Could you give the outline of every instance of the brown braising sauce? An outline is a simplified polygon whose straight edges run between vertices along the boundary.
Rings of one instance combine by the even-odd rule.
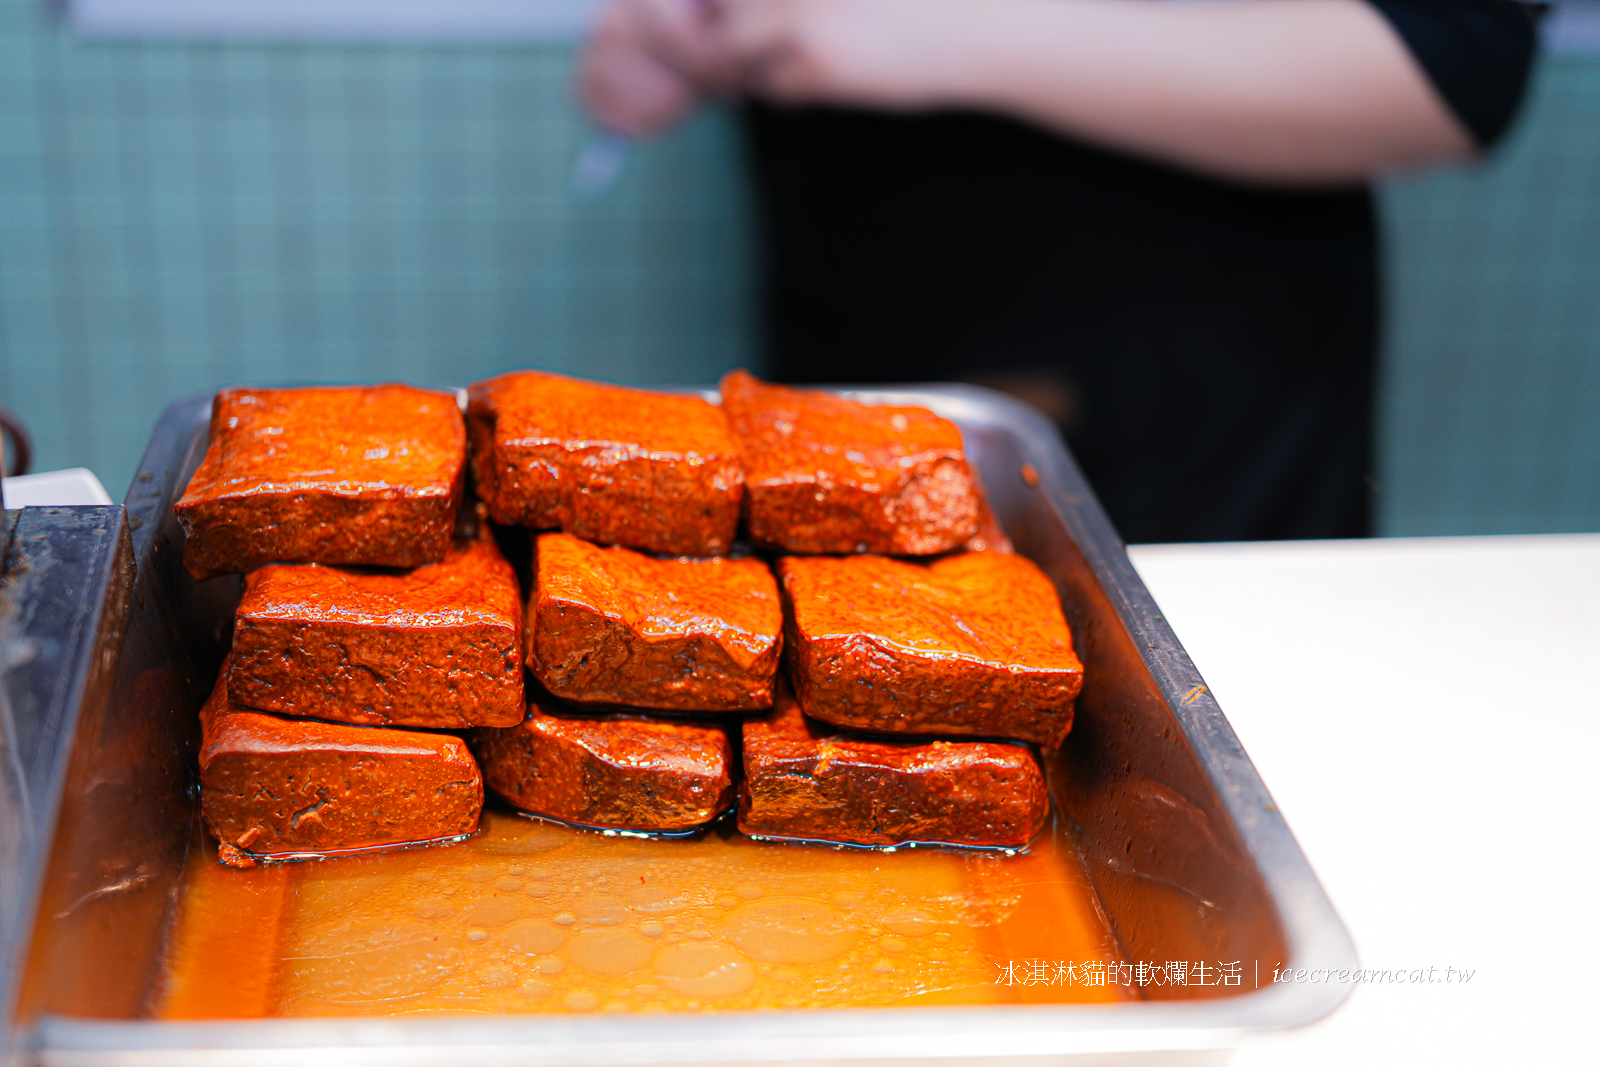
[[[1050,829],[1022,853],[909,847],[889,852],[749,840],[722,824],[695,840],[655,840],[602,835],[488,809],[479,835],[463,844],[237,870],[218,864],[210,837],[192,851],[157,1016],[167,1019],[380,1015],[438,1012],[659,1012],[824,1007],[1117,1001],[1129,996],[1125,987],[1024,983],[1025,961],[1118,962],[1115,945],[1069,841]],[[1017,967],[1011,985],[1004,982],[1008,962]]]

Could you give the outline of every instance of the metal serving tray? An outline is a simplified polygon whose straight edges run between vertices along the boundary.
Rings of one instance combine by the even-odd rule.
[[[1272,983],[1276,967],[1354,967],[1354,946],[1258,775],[1196,670],[1132,568],[1122,545],[1053,429],[1029,408],[996,393],[971,387],[933,385],[847,391],[865,401],[924,405],[960,423],[998,516],[1018,549],[1045,568],[1060,592],[1087,674],[1075,727],[1051,778],[1089,879],[1126,961],[1243,960],[1238,987],[1148,986],[1126,1004],[879,1008],[639,1015],[309,1019],[191,1023],[147,1021],[194,823],[196,711],[220,661],[238,581],[192,582],[180,565],[183,536],[170,507],[204,454],[210,395],[181,400],[162,415],[126,500],[138,577],[110,701],[98,721],[79,723],[52,852],[41,879],[40,910],[16,1018],[30,1056],[49,1065],[314,1064],[899,1064],[1221,1062],[1245,1032],[1304,1025],[1334,1010],[1349,986]]]

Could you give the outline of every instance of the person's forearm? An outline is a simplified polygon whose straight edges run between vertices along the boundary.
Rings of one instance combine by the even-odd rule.
[[[1206,4],[1144,3],[1131,0],[931,0],[963,44],[927,75],[929,103],[994,109],[1099,143],[1221,176],[1259,182],[1330,183],[1359,180],[1422,161],[1470,155],[1474,144],[1383,18],[1361,0],[1238,0]]]

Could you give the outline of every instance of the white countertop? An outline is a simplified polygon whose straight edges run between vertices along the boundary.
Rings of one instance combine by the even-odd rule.
[[[0,479],[0,504],[9,509],[38,506],[108,505],[113,502],[96,475],[86,468],[79,467]]]
[[[1386,1063],[1577,1063],[1596,1055],[1585,1018],[1600,987],[1600,929],[1596,886],[1600,777],[1593,762],[1600,744],[1600,535],[1136,547],[1131,558],[1229,718],[1355,939],[1363,968],[1436,968],[1433,983],[1357,986],[1344,1006],[1321,1025],[1256,1040],[1235,1054],[1235,1065]],[[1446,967],[1473,971],[1470,981],[1446,980]]]

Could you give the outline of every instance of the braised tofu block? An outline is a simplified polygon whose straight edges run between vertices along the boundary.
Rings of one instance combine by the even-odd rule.
[[[581,717],[564,710],[555,713],[534,703],[520,726],[475,730],[468,737],[490,788],[521,809],[583,826],[622,830],[667,832],[689,830],[713,820],[730,806],[732,798],[732,750],[727,734],[719,728],[685,722],[628,717]]]
[[[896,555],[929,555],[959,548],[978,532],[980,502],[958,427],[924,408],[866,405],[826,392],[801,390],[764,383],[743,371],[734,371],[721,380],[722,403],[740,444],[745,469],[749,534],[756,543],[798,553],[878,553]]]
[[[529,667],[550,692],[565,700],[678,710],[735,711],[769,708],[780,658],[783,615],[776,582],[766,564],[758,559],[659,559],[621,548],[601,548],[566,534],[544,534],[536,542],[536,588],[528,604]]]
[[[524,707],[520,597],[514,571],[486,535],[476,540],[456,542],[442,562],[399,574],[363,572],[315,565],[272,565],[248,574],[236,618],[227,690],[234,704],[268,711],[365,725],[446,728],[513,725],[521,719]]]
[[[222,846],[224,861],[248,865],[251,858],[340,852],[441,841],[475,832],[483,800],[482,776],[465,743],[454,735],[372,728],[289,718],[229,706],[223,677],[202,710],[201,793],[203,819]]]
[[[1006,742],[934,741],[925,743],[862,740],[837,734],[828,726],[806,718],[792,696],[785,691],[770,714],[743,723],[744,782],[740,790],[738,829],[751,836],[894,846],[911,842],[1000,847],[1025,845],[1039,832],[1050,809],[1047,788],[1038,760],[1027,746]]]
[[[1069,732],[1083,675],[1054,587],[1037,566],[1024,557],[996,552],[974,552],[947,557],[926,565],[874,556],[831,558],[785,557],[776,565],[789,609],[789,657],[794,684],[804,713],[845,728],[885,733],[1009,738],[1058,747]]]
[[[400,385],[373,387],[221,390],[214,400],[207,453],[174,509],[187,534],[183,563],[197,581],[228,572],[246,573],[272,561],[410,567],[440,561],[448,549],[464,483],[466,430],[454,395]]]
[[[522,370],[471,386],[468,413],[476,486],[496,522],[565,531],[593,541],[672,555],[713,556],[728,552],[738,524],[744,485],[738,450],[721,409],[697,396],[636,390]]]

